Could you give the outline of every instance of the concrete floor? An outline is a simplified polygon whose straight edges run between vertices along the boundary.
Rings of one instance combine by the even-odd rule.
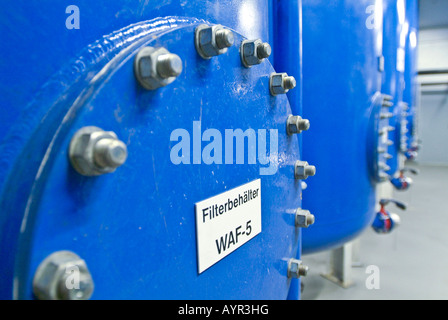
[[[352,287],[345,289],[323,278],[320,274],[328,272],[330,252],[325,252],[303,256],[302,261],[310,268],[307,276],[302,279],[304,289],[301,300],[399,299],[448,299],[448,167],[434,166],[412,165],[420,170],[420,175],[412,177],[415,182],[408,191],[393,193],[396,199],[407,203],[408,207],[406,211],[402,211],[390,203],[387,209],[399,214],[401,218],[401,225],[390,234],[386,235],[377,234],[370,228],[359,237],[361,267],[351,267],[351,276],[354,283]],[[368,265],[376,265],[379,270],[379,289],[367,289],[366,282],[371,273],[365,273]]]

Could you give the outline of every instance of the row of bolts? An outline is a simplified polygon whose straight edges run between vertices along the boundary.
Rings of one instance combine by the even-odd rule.
[[[33,283],[34,294],[38,299],[53,300],[82,300],[89,299],[93,293],[94,285],[91,275],[84,260],[71,251],[58,251],[48,256],[39,266],[34,276]],[[70,142],[69,153],[70,162],[76,171],[85,176],[95,176],[112,172],[127,160],[127,149],[126,144],[119,140],[114,132],[108,132],[96,127],[84,127],[75,134]],[[134,61],[134,72],[137,80],[144,89],[153,90],[170,84],[182,71],[182,61],[178,55],[170,53],[164,48],[144,47],[138,52]],[[206,60],[224,53],[234,44],[234,37],[233,32],[218,25],[211,26],[201,25],[195,29],[195,44],[198,54]],[[259,64],[271,55],[271,48],[269,44],[258,40],[244,40],[241,44],[240,51],[242,64],[247,68]],[[284,94],[296,86],[295,78],[284,73],[271,73],[270,78],[270,91],[272,95]],[[297,116],[290,115],[287,119],[286,128],[288,135],[298,134],[310,128],[310,121]],[[298,278],[307,274],[308,268],[300,260],[292,258],[288,260],[287,273],[288,278]],[[296,161],[294,171],[295,178],[303,180],[310,176],[314,176],[316,169],[305,161]],[[307,227],[314,223],[315,217],[309,211],[298,208],[295,214],[295,227]],[[79,287],[67,288],[68,275],[67,269],[74,266],[79,273]]]

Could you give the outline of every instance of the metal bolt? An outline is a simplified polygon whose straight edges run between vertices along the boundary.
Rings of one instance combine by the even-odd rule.
[[[393,106],[394,105],[393,102],[387,101],[385,99],[382,103],[382,106],[385,107],[389,108]]]
[[[182,72],[182,61],[178,55],[170,53],[167,49],[163,48],[145,47],[138,52],[134,61],[134,74],[141,86],[148,90],[154,90],[172,83]]]
[[[402,109],[406,111],[407,110],[409,110],[409,104],[405,102],[401,102],[403,103],[400,105],[402,105]]]
[[[388,119],[393,117],[393,114],[391,113],[381,113],[380,115],[380,119]]]
[[[304,180],[305,179],[309,176],[314,176],[316,172],[316,170],[315,166],[309,165],[308,162],[304,161],[296,161],[295,166],[295,178],[298,179]]]
[[[286,76],[288,77],[285,77],[283,81],[284,81],[284,87],[289,90],[295,88],[296,84],[296,82],[295,78],[291,76]]]
[[[311,214],[309,210],[304,210],[300,208],[296,210],[295,219],[295,226],[298,227],[303,228],[307,228],[315,222],[315,215]]]
[[[231,47],[234,43],[234,33],[227,29],[218,29],[216,32],[215,36],[216,40],[216,44],[219,49],[223,49]]]
[[[114,139],[106,139],[101,139],[95,144],[93,153],[95,162],[99,167],[104,168],[110,167],[111,168],[116,168],[122,165],[126,161],[127,155],[127,147],[122,141]]]
[[[234,36],[233,32],[224,28],[220,25],[209,26],[204,24],[198,26],[195,31],[195,43],[196,49],[198,53],[202,58],[207,59],[227,52],[228,48],[234,44]]]
[[[386,130],[390,132],[390,131],[394,131],[396,129],[392,126],[388,126],[387,125]]]
[[[284,94],[295,87],[296,85],[296,81],[294,77],[292,76],[288,76],[287,73],[272,73],[270,76],[270,91],[272,95]]]
[[[386,163],[382,162],[381,161],[378,165],[380,169],[384,170],[385,171],[389,171],[391,169]]]
[[[295,134],[295,133],[299,134],[303,131],[309,130],[310,124],[309,120],[305,119],[303,119],[299,116],[294,116],[290,115],[287,119],[287,134],[290,135]]]
[[[74,169],[79,173],[86,176],[94,176],[114,172],[119,166],[123,165],[127,158],[127,148],[125,144],[119,140],[114,132],[105,131],[100,128],[92,126],[84,127],[77,131],[70,142],[69,151],[69,155],[70,161]]]
[[[384,159],[389,160],[393,158],[393,156],[387,153],[383,155]]]
[[[272,51],[271,47],[268,43],[264,43],[259,39],[254,40],[244,40],[241,44],[240,50],[241,60],[244,66],[248,68],[254,65],[260,64],[263,60],[263,59],[267,58],[271,55],[271,51]]]
[[[381,95],[383,96],[383,100],[390,101],[394,100],[393,99],[393,96],[385,94]]]
[[[33,281],[33,290],[36,297],[41,300],[86,300],[90,298],[94,289],[94,284],[90,273],[84,260],[74,253],[69,251],[58,251],[45,258],[37,269]]]
[[[291,258],[288,262],[288,269],[287,274],[288,278],[299,278],[302,276],[306,276],[308,272],[308,266],[303,265],[301,260],[299,260]]]
[[[268,44],[270,43],[262,43],[261,45],[257,46],[257,55],[260,59],[264,59],[269,57],[271,54],[272,50],[270,45]]]

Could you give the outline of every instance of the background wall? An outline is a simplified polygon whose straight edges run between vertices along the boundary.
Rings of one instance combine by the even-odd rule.
[[[420,10],[420,26],[418,50],[418,62],[420,89],[420,115],[418,121],[418,127],[419,137],[422,141],[421,151],[419,153],[418,162],[429,164],[439,164],[448,165],[448,0],[419,0]],[[428,71],[434,71],[439,74],[422,74]]]

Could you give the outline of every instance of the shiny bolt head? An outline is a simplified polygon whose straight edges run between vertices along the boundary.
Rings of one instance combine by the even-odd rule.
[[[94,284],[90,273],[84,260],[74,253],[69,251],[59,251],[53,253],[41,262],[34,276],[33,283],[33,290],[36,297],[40,300],[86,300],[90,298],[94,289]]]
[[[202,58],[206,59],[210,59],[211,57],[226,53],[229,47],[231,47],[234,43],[234,35],[231,30],[227,29],[220,25],[211,26],[203,24],[198,26],[195,30],[195,46],[198,53]]]
[[[287,134],[290,135],[295,134],[299,134],[303,131],[305,131],[309,129],[310,128],[310,124],[309,120],[305,119],[301,119],[303,117],[290,115],[287,119]]]
[[[316,172],[316,170],[315,166],[309,165],[308,162],[304,161],[296,161],[295,166],[295,178],[298,179],[303,180],[307,178],[309,177],[307,176],[314,176]]]
[[[85,176],[96,176],[113,172],[120,166],[124,164],[128,155],[126,145],[118,139],[115,133],[110,131],[105,131],[100,128],[93,126],[84,127],[77,131],[70,142],[69,151],[69,157],[73,168],[79,173]]]
[[[303,276],[306,276],[308,272],[308,266],[303,265],[301,260],[293,259],[293,258],[288,261],[288,266],[287,277],[290,278],[299,278]]]
[[[292,76],[288,76],[287,73],[272,73],[270,76],[270,93],[274,96],[280,94],[285,94],[296,86],[296,81],[294,77]]]
[[[241,60],[244,66],[248,68],[254,65],[260,64],[264,59],[269,57],[272,51],[271,47],[268,43],[264,43],[259,39],[254,40],[244,40],[240,46],[240,50]]]
[[[300,208],[296,210],[295,217],[295,226],[298,227],[303,228],[307,228],[315,222],[315,215],[311,214],[309,210],[304,210]]]
[[[183,68],[182,65],[182,61],[178,55],[170,53],[166,48],[143,47],[137,54],[134,61],[134,73],[137,80],[142,87],[148,90],[154,90],[166,86],[174,81],[181,73]]]

